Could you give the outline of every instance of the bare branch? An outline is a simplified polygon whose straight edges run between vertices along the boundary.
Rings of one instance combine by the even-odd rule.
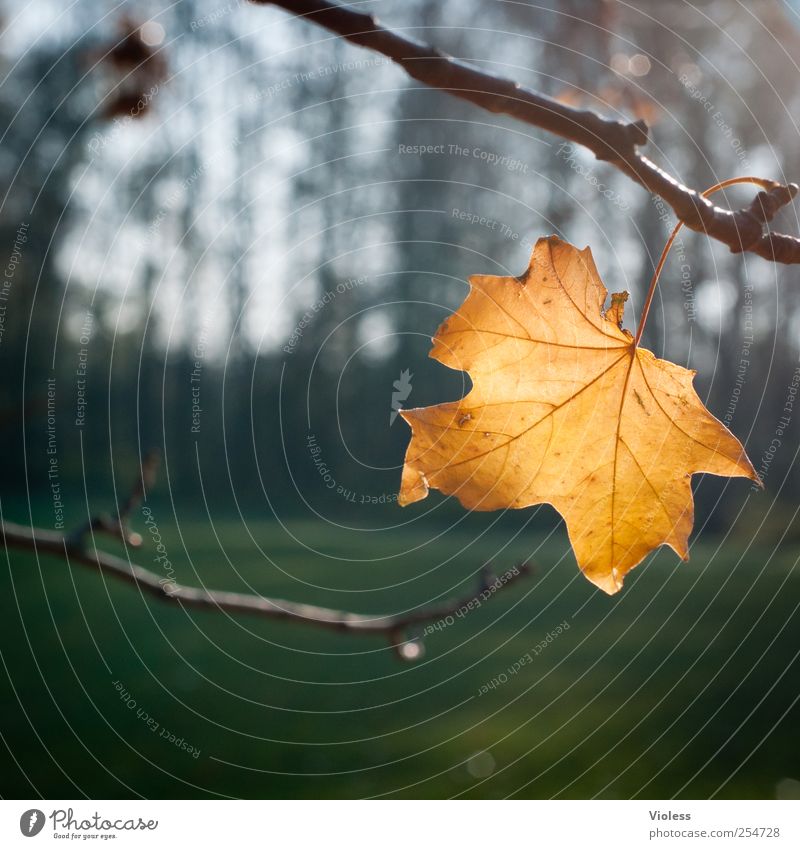
[[[141,547],[142,536],[129,528],[130,515],[142,501],[148,488],[154,485],[160,461],[160,454],[153,449],[144,457],[139,476],[136,480],[127,499],[122,505],[116,518],[103,513],[94,517],[71,533],[65,540],[67,547],[71,549],[82,548],[87,535],[98,532],[107,534],[135,548]]]
[[[525,87],[514,81],[485,73],[432,47],[410,39],[380,25],[374,16],[361,13],[327,0],[252,0],[259,5],[271,4],[308,19],[353,43],[384,55],[400,66],[415,80],[465,100],[494,113],[503,113],[586,147],[599,159],[608,162],[670,205],[678,218],[688,227],[725,243],[733,253],[748,251],[771,261],[789,264],[800,263],[800,238],[764,230],[780,208],[790,202],[800,190],[795,183],[785,185],[770,181],[770,190],[760,193],[749,207],[734,211],[718,207],[695,191],[682,184],[638,151],[647,141],[648,129],[644,122],[625,123],[604,118],[591,111],[575,109]]]
[[[422,656],[422,644],[413,633],[416,626],[445,619],[458,613],[473,610],[496,592],[512,584],[533,571],[527,563],[516,566],[497,579],[485,565],[481,570],[477,589],[468,595],[400,614],[374,616],[265,596],[186,586],[164,578],[137,564],[99,549],[86,550],[86,538],[99,530],[137,548],[143,539],[128,526],[130,515],[146,496],[148,489],[154,485],[160,459],[157,451],[151,451],[144,459],[138,476],[116,519],[97,515],[73,532],[64,534],[42,528],[30,528],[3,520],[0,529],[5,547],[46,554],[89,567],[138,587],[140,591],[180,606],[235,613],[249,613],[264,617],[358,634],[384,635],[401,660],[415,660]]]
[[[462,597],[396,615],[366,615],[262,596],[184,586],[172,581],[165,581],[156,574],[128,560],[96,549],[89,551],[58,532],[37,528],[30,528],[3,520],[2,530],[5,546],[52,556],[100,570],[104,574],[131,583],[144,592],[180,606],[230,612],[255,614],[263,617],[317,626],[341,632],[386,636],[395,648],[402,648],[408,633],[415,626],[447,618],[461,610],[474,609],[492,586],[497,586],[497,591],[511,585],[531,571],[526,563],[509,570],[501,579],[482,572],[478,589]]]
[[[160,459],[157,452],[151,450],[145,458],[138,476],[116,519],[106,516],[93,517],[84,525],[67,535],[41,528],[31,528],[3,520],[1,528],[5,547],[52,555],[67,561],[98,569],[104,574],[133,584],[141,591],[180,606],[258,615],[263,617],[322,627],[337,631],[385,636],[401,659],[414,660],[421,656],[422,646],[413,633],[414,627],[471,611],[496,592],[531,572],[529,564],[520,564],[497,578],[485,567],[481,570],[477,589],[468,595],[396,615],[367,615],[263,596],[185,586],[157,574],[133,562],[96,548],[86,549],[86,538],[96,531],[105,532],[129,545],[141,546],[141,536],[131,531],[128,524],[131,513],[154,484]]]
[[[85,541],[89,535],[94,543],[95,531],[107,533],[128,545],[141,546],[141,535],[130,530],[128,523],[132,512],[143,500],[155,481],[160,461],[159,453],[151,450],[145,457],[138,475],[116,518],[97,515],[69,535],[1,520],[0,529],[6,549],[15,549],[50,555],[67,561],[98,569],[104,574],[134,584],[139,590],[179,606],[259,615],[263,617],[322,627],[341,632],[385,636],[396,653],[402,660],[415,660],[423,655],[422,641],[413,633],[416,626],[445,619],[456,614],[463,616],[495,593],[533,571],[528,564],[520,564],[496,578],[486,566],[481,570],[477,589],[468,595],[395,615],[366,615],[263,596],[185,586],[157,574],[135,563],[99,549],[87,550]]]

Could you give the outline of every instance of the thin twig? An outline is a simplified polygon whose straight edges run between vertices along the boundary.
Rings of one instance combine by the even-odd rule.
[[[116,517],[105,514],[100,514],[91,518],[83,525],[77,528],[64,539],[68,548],[75,549],[83,547],[86,536],[95,533],[104,533],[121,541],[134,548],[141,547],[143,537],[129,527],[130,516],[146,495],[147,489],[154,485],[160,462],[160,454],[153,449],[143,459],[139,477],[136,480],[127,498],[120,508]]]
[[[98,569],[104,574],[133,584],[142,591],[180,606],[259,615],[264,617],[314,625],[337,631],[387,636],[394,646],[402,644],[406,634],[416,626],[448,617],[462,609],[473,608],[487,592],[487,576],[482,569],[477,590],[442,603],[395,615],[366,615],[263,596],[185,586],[172,581],[165,581],[155,573],[133,562],[97,549],[91,550],[76,546],[64,534],[39,528],[30,528],[4,520],[1,528],[6,547],[48,554],[75,563]],[[527,563],[506,572],[504,580],[496,579],[498,590],[507,587],[531,572]]]
[[[417,626],[471,611],[488,598],[531,572],[529,564],[520,564],[497,578],[486,565],[479,572],[477,588],[469,594],[399,614],[381,615],[361,614],[264,596],[186,586],[165,578],[133,562],[99,549],[86,547],[87,536],[94,540],[94,531],[103,531],[128,544],[141,545],[141,536],[130,530],[128,523],[132,512],[142,501],[155,482],[159,461],[159,453],[151,451],[143,460],[140,472],[116,519],[97,515],[73,532],[66,534],[35,527],[28,527],[3,520],[0,529],[6,547],[48,555],[100,570],[103,574],[131,583],[144,592],[179,606],[259,615],[263,617],[317,626],[341,632],[384,636],[402,660],[414,660],[422,655],[422,643],[414,632]]]
[[[604,118],[591,111],[575,109],[510,80],[483,72],[438,50],[383,27],[374,17],[326,0],[252,0],[257,4],[278,6],[325,28],[350,42],[386,56],[405,70],[413,79],[467,101],[494,113],[503,113],[586,147],[599,159],[608,162],[670,205],[680,221],[689,228],[703,233],[727,245],[733,253],[747,251],[771,261],[789,264],[800,263],[800,238],[764,230],[781,207],[789,203],[799,191],[798,184],[771,182],[772,188],[759,194],[748,207],[735,211],[720,208],[680,182],[639,152],[638,148],[647,143],[648,127],[644,121],[626,123]]]

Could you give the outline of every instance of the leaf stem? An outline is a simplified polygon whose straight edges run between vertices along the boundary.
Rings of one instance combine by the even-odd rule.
[[[658,281],[670,249],[685,222],[679,221],[672,231],[663,250],[648,289],[634,341],[634,348],[638,346],[643,332],[653,299]],[[776,185],[773,181],[751,176],[742,176],[725,180],[714,185],[704,191],[701,197],[706,198],[717,191],[738,184],[756,184],[767,192]]]

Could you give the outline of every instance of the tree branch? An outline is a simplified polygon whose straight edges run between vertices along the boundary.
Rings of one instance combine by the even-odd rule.
[[[608,162],[667,203],[686,226],[726,244],[734,254],[747,251],[771,261],[789,264],[800,263],[800,238],[764,230],[781,207],[789,203],[800,189],[794,182],[786,185],[770,181],[771,188],[758,194],[749,207],[734,211],[722,209],[681,183],[639,152],[638,148],[647,142],[648,128],[645,122],[626,123],[604,118],[591,111],[575,109],[525,87],[512,80],[485,73],[438,50],[383,27],[372,15],[361,13],[327,0],[251,0],[257,4],[278,6],[325,28],[352,43],[384,55],[400,66],[414,79],[426,85],[440,89],[494,113],[503,113],[587,148],[599,159]]]
[[[21,525],[3,520],[0,529],[6,549],[24,550],[51,556],[99,570],[104,574],[132,584],[141,591],[182,607],[253,614],[268,618],[321,627],[336,631],[386,637],[401,660],[414,660],[422,656],[423,648],[421,639],[413,633],[415,627],[472,611],[493,595],[531,572],[529,564],[520,564],[496,578],[486,566],[481,570],[478,588],[469,594],[400,614],[384,615],[361,614],[263,596],[185,586],[164,578],[140,565],[94,547],[90,551],[85,544],[88,535],[94,540],[94,531],[103,531],[135,547],[141,545],[141,536],[130,531],[128,521],[131,511],[144,498],[147,488],[153,484],[158,463],[158,455],[152,452],[143,461],[141,473],[117,518],[94,517],[76,531],[67,534]]]
[[[140,475],[134,484],[128,497],[121,507],[116,518],[103,514],[97,515],[71,533],[64,541],[68,549],[83,548],[85,537],[96,532],[105,533],[135,548],[141,547],[142,536],[129,528],[130,513],[142,502],[148,488],[154,485],[160,462],[160,455],[155,451],[150,451],[143,460]]]
[[[98,569],[104,574],[131,583],[144,592],[179,606],[259,615],[263,617],[317,626],[340,632],[386,636],[403,659],[415,659],[418,652],[409,653],[406,648],[408,631],[421,624],[444,620],[460,611],[471,611],[494,592],[509,586],[531,572],[527,563],[514,567],[498,579],[484,571],[477,591],[430,606],[395,615],[365,615],[263,596],[185,586],[171,581],[166,582],[155,573],[130,561],[97,549],[90,550],[70,544],[70,537],[41,528],[30,528],[3,520],[2,531],[5,547],[52,555],[67,561]]]

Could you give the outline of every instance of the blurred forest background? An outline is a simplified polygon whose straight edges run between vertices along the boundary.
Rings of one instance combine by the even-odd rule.
[[[293,597],[379,611],[436,598],[473,574],[485,554],[499,560],[544,551],[568,591],[556,616],[605,603],[580,583],[557,517],[548,507],[510,515],[465,517],[458,505],[436,496],[401,513],[395,502],[408,432],[395,410],[461,397],[469,381],[426,358],[436,326],[463,300],[471,273],[519,274],[537,237],[552,233],[591,249],[608,290],[630,289],[626,326],[634,329],[645,288],[675,218],[667,208],[613,169],[537,130],[412,83],[397,67],[278,10],[225,0],[52,3],[2,4],[0,112],[0,263],[3,470],[0,493],[5,518],[67,529],[126,490],[147,450],[160,449],[162,477],[148,498],[188,582],[241,580]],[[800,179],[800,8],[780,0],[685,2],[408,0],[361,4],[393,28],[572,104],[651,124],[649,155],[694,189],[745,173],[786,181]],[[761,540],[750,567],[761,570],[780,542],[775,584],[749,598],[752,626],[791,573],[798,539],[800,406],[785,412],[800,366],[800,271],[743,256],[688,230],[677,243],[664,272],[644,341],[656,354],[698,370],[696,387],[710,410],[741,438],[767,489],[756,495],[744,481],[697,480],[697,529],[711,563],[728,564],[707,587],[710,606],[737,550]],[[73,659],[95,634],[153,626],[115,620],[131,591],[14,554],[3,583],[21,611],[5,637],[7,669],[24,677],[31,658],[20,649],[26,622],[47,621],[42,651],[51,652],[61,625]],[[378,785],[233,780],[219,763],[248,757],[251,741],[237,737],[220,760],[188,779],[191,763],[137,774],[116,742],[113,793],[368,793]],[[64,781],[29,748],[8,769],[47,795],[103,790],[106,779],[84,750],[90,731],[61,703],[62,720],[79,722],[73,742],[37,703],[42,682],[15,693],[31,712],[6,715],[11,730],[37,726],[41,745],[82,762]],[[157,609],[193,658],[192,671],[163,671],[148,679],[161,649],[122,678],[157,704],[163,680],[196,696],[202,675],[221,681],[227,667],[202,670],[202,653],[172,613]],[[295,637],[264,625],[258,675],[306,679],[298,650],[318,662],[310,680],[326,675],[317,633]],[[771,796],[780,782],[800,777],[796,750],[779,733],[759,781],[744,779],[738,791]],[[447,795],[488,776],[488,738],[444,758],[442,765],[467,762],[455,783],[423,787],[422,792]],[[335,707],[330,687],[325,696],[287,695],[287,737],[328,739],[302,710]],[[281,755],[275,774],[324,774],[363,766],[317,748],[313,756]],[[325,638],[325,652],[345,652],[353,683],[392,663],[374,644],[359,668],[361,643]],[[798,631],[787,590],[784,611],[773,617],[788,670]],[[645,781],[614,785],[609,770],[573,792],[630,794]],[[781,679],[770,724],[794,709],[797,674]],[[464,567],[413,593],[408,583],[463,553]],[[708,794],[751,749],[747,744],[704,783],[686,785],[686,794]],[[498,646],[525,628],[547,592],[517,609]],[[676,578],[671,554],[624,592]],[[737,707],[743,720],[776,677],[767,670]],[[746,570],[721,598],[732,607],[757,579]],[[701,619],[714,634],[721,625],[697,602],[678,632]],[[118,734],[141,752],[150,738],[134,721]],[[678,793],[695,761],[679,777],[648,788],[652,795]],[[147,652],[135,638],[118,664],[132,670]],[[184,694],[179,723],[204,736],[189,715],[199,702]],[[554,780],[519,792],[549,794],[569,784],[556,770]],[[118,611],[87,632],[86,619],[108,607],[111,592]],[[800,232],[796,208],[776,220],[776,230]],[[738,187],[717,201],[739,207],[754,193]],[[525,783],[513,771],[508,783],[484,792],[511,792]],[[721,730],[697,759],[710,758],[728,734]],[[43,678],[69,679],[63,656]],[[481,683],[506,662],[495,658],[475,679]],[[120,702],[104,682],[110,712]],[[254,712],[247,733],[264,733]],[[426,666],[431,688],[444,676]],[[714,691],[720,711],[730,690]],[[443,544],[456,525],[463,538]]]
[[[168,8],[131,3],[112,11],[88,1],[64,11],[42,1],[6,19],[2,97],[4,198],[1,241],[10,259],[21,223],[29,225],[9,294],[2,349],[7,397],[2,419],[8,455],[3,491],[36,493],[49,465],[43,442],[48,377],[57,379],[62,476],[107,484],[111,473],[133,475],[141,452],[160,446],[167,461],[168,487],[177,499],[198,500],[201,481],[218,498],[251,510],[348,509],[347,501],[323,484],[306,442],[313,434],[339,486],[367,497],[395,493],[408,433],[401,420],[389,426],[394,382],[404,369],[413,373],[407,407],[462,394],[464,379],[427,360],[429,340],[442,318],[462,301],[469,273],[520,273],[536,237],[554,232],[580,246],[590,244],[609,289],[631,289],[630,327],[673,219],[662,205],[591,156],[536,131],[406,81],[398,68],[269,7],[186,2]],[[651,154],[688,185],[699,189],[744,172],[788,181],[799,173],[794,65],[800,56],[799,19],[780,3],[648,4],[638,12],[614,2],[552,4],[484,3],[479,26],[466,26],[464,4],[406,2],[379,9],[410,34],[557,97],[625,118],[644,117],[653,124]],[[712,411],[744,441],[757,469],[772,442],[799,354],[797,270],[729,254],[725,248],[687,231],[666,268],[646,342],[656,353],[698,369],[697,387]],[[792,461],[795,422],[764,476],[770,490],[792,499],[800,482]],[[736,505],[716,504],[722,485],[705,487],[700,510],[725,528]],[[120,40],[133,23],[149,22],[143,36]],[[792,210],[775,227],[796,232]],[[435,146],[430,154],[406,152],[415,145]],[[728,192],[731,205],[753,194]]]

